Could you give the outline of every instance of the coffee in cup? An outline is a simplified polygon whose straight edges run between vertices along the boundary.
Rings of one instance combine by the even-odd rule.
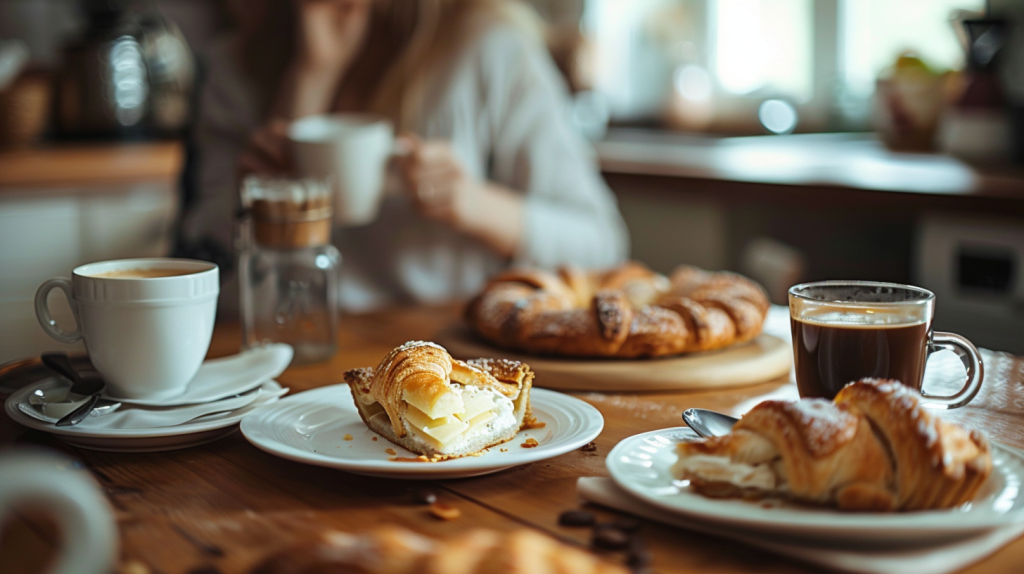
[[[962,407],[978,393],[983,377],[983,366],[978,350],[966,339],[956,334],[931,331],[931,324],[934,312],[935,298],[931,292],[921,288],[897,284],[854,281],[828,281],[799,285],[790,289],[789,298],[796,378],[801,397],[821,397],[831,399],[847,384],[865,377],[895,379],[922,392],[928,404],[949,408]],[[921,389],[928,355],[939,350],[951,350],[959,356],[967,369],[967,382],[959,392],[949,397],[928,395]]]
[[[54,278],[43,283],[35,295],[35,309],[40,325],[53,338],[66,344],[83,339],[93,365],[106,382],[106,393],[113,397],[157,400],[172,398],[183,393],[202,365],[211,340],[219,291],[218,267],[213,263],[184,259],[155,258],[111,261],[83,265],[74,269],[72,278]],[[60,329],[52,319],[47,302],[48,295],[55,287],[64,291],[77,324],[76,330],[69,332]]]
[[[91,277],[102,278],[137,279],[171,277],[196,273],[195,269],[178,268],[169,268],[115,269],[108,271],[91,275]]]

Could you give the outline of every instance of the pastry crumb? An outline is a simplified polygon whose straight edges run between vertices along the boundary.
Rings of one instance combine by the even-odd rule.
[[[521,445],[522,448],[533,448],[539,446],[539,442],[535,439],[531,437],[526,439]]]
[[[594,441],[592,441],[581,447],[579,450],[583,452],[594,452],[598,449]]]
[[[423,455],[420,455],[416,457],[399,457],[395,456],[389,458],[389,461],[394,462],[438,462],[438,458],[429,458]]]
[[[501,447],[500,452],[508,452],[508,449],[506,448],[502,448]]]
[[[117,571],[121,574],[150,574],[151,572],[150,568],[145,564],[141,562],[132,560],[121,564]]]
[[[531,417],[530,419],[524,421],[523,425],[521,426],[521,430],[541,429],[546,427],[546,423],[538,421],[534,418]]]
[[[343,436],[343,440],[347,441],[351,441],[355,438],[350,434],[346,434]]]
[[[373,437],[371,437],[372,442],[373,441],[377,441],[379,439],[375,436]]]
[[[394,456],[398,455],[397,454],[397,451],[396,451],[392,448],[388,448],[383,451],[387,454]]]
[[[430,514],[438,519],[448,521],[457,519],[461,516],[461,512],[459,509],[439,502],[436,502],[430,505],[429,510]]]

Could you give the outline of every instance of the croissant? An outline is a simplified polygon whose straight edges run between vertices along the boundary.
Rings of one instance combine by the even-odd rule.
[[[522,573],[627,574],[625,568],[601,560],[592,554],[565,544],[532,530],[520,529],[502,533],[483,529],[471,530],[445,540],[435,540],[395,526],[388,526],[357,534],[327,532],[315,539],[299,543],[269,557],[252,570],[251,574],[326,574],[330,573],[373,574],[491,574]]]
[[[394,349],[374,368],[353,369],[344,373],[344,379],[348,383],[361,418],[369,428],[394,443],[433,460],[441,460],[475,454],[484,449],[511,440],[524,425],[533,421],[529,397],[534,375],[527,364],[511,360],[479,359],[465,362],[453,359],[443,347],[430,342],[412,341]]]
[[[678,477],[690,480],[697,491],[712,497],[755,496],[773,494],[817,504],[834,504],[844,510],[889,510],[894,502],[888,487],[893,473],[885,448],[874,434],[868,421],[855,412],[822,399],[806,399],[797,402],[767,401],[756,406],[736,424],[731,434],[701,442],[683,443],[678,446],[679,459],[673,470]]]
[[[864,379],[846,386],[832,403],[823,399],[804,399],[794,402],[768,401],[759,404],[740,420],[729,435],[678,445],[679,458],[672,470],[675,477],[690,481],[696,492],[713,497],[751,497],[778,496],[809,503],[859,511],[914,510],[948,508],[970,501],[991,472],[992,464],[988,444],[981,435],[937,418],[922,408],[918,392],[895,381]]]
[[[467,307],[466,320],[478,335],[501,348],[538,354],[632,358],[661,356],[716,349],[752,339],[760,333],[770,303],[763,289],[753,281],[735,273],[704,271],[687,265],[677,268],[670,279],[654,272],[637,262],[631,262],[617,268],[602,272],[585,273],[574,268],[564,268],[555,273],[539,270],[511,270],[495,276]]]
[[[863,379],[857,383],[846,386],[835,397],[836,404],[853,406],[860,411],[891,450],[895,465],[896,480],[894,486],[898,507],[903,510],[914,510],[955,507],[971,500],[991,473],[992,463],[989,445],[983,435],[975,430],[968,430],[942,419],[922,407],[918,391],[891,380]]]

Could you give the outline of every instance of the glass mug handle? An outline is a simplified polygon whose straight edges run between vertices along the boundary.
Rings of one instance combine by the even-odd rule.
[[[978,350],[970,341],[961,335],[945,332],[933,332],[928,347],[928,354],[943,350],[953,351],[959,357],[966,369],[967,375],[965,384],[961,390],[951,396],[938,396],[927,394],[922,390],[921,394],[925,399],[925,406],[947,409],[959,408],[970,402],[979,393],[984,376],[984,367]]]
[[[77,306],[73,292],[72,282],[69,278],[59,277],[50,279],[43,283],[36,292],[34,304],[37,318],[39,323],[46,333],[59,342],[70,344],[78,341],[82,338],[81,331],[81,323]],[[56,287],[63,291],[73,314],[76,324],[76,331],[68,332],[60,329],[50,312],[47,299],[50,291]]]

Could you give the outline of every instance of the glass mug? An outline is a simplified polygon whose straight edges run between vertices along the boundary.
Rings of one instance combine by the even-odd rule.
[[[983,380],[983,365],[977,348],[965,338],[956,334],[931,331],[935,302],[934,294],[922,288],[898,284],[862,281],[825,281],[794,286],[788,291],[796,377],[800,396],[832,398],[847,384],[865,377],[895,379],[922,392],[927,406],[950,409],[964,406],[978,394]],[[950,396],[931,396],[921,389],[928,355],[939,350],[948,350],[957,354],[967,369],[966,382],[960,391]]]

